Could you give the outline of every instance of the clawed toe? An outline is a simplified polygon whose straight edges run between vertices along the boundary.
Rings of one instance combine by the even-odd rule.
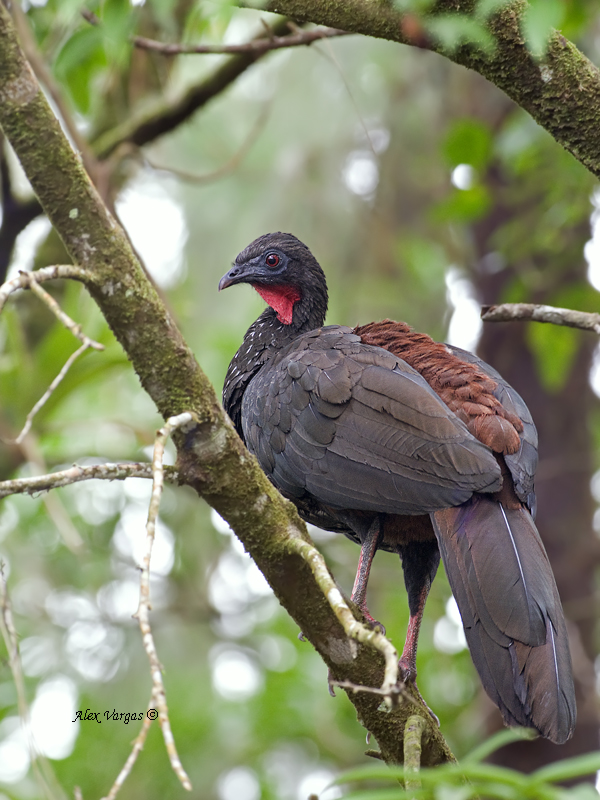
[[[386,629],[384,625],[380,622],[372,617],[372,616],[366,607],[361,607],[359,606],[368,626],[374,630],[380,629],[379,630],[383,636],[386,634]]]
[[[398,662],[399,674],[399,678],[405,683],[412,683],[416,685],[416,677],[417,675],[415,666],[406,659],[401,657]]]
[[[384,625],[380,622],[374,619],[368,619],[367,624],[374,630],[378,630],[382,635],[386,636],[386,629]]]
[[[398,663],[399,673],[399,681],[405,684],[412,683],[412,687],[418,696],[422,704],[438,727],[440,726],[439,718],[437,716],[426,703],[417,686],[416,681],[416,667],[406,659],[400,658]]]

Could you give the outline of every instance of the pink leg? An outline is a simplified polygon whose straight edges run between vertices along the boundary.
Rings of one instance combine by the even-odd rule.
[[[377,621],[373,618],[368,609],[366,599],[368,580],[373,559],[381,538],[381,527],[379,519],[375,519],[370,527],[362,543],[360,555],[354,584],[351,596],[351,600],[358,606],[368,621],[374,626],[379,626],[385,634],[385,628]]]
[[[399,665],[405,681],[415,681],[417,672],[416,667],[416,659],[419,634],[426,601],[430,590],[431,583],[427,580],[422,587],[418,597],[418,605],[415,613],[410,614],[406,638],[402,654],[399,661]]]
[[[418,604],[415,614],[411,612],[404,646],[402,654],[399,660],[399,670],[401,678],[405,683],[411,682],[415,690],[434,721],[439,726],[439,720],[435,714],[429,707],[420,693],[417,686],[416,681],[417,672],[416,667],[416,659],[418,640],[424,609],[431,585],[431,580],[426,580],[421,589],[418,595]]]

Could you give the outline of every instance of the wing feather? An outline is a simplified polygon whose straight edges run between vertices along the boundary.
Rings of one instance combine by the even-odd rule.
[[[363,344],[346,329],[333,327],[299,337],[253,378],[246,391],[243,402],[244,435],[250,450],[256,454],[264,470],[283,491],[297,498],[305,489],[316,501],[338,508],[368,510],[399,514],[420,514],[466,501],[474,491],[495,491],[501,486],[500,470],[491,452],[471,435],[464,424],[446,407],[418,372],[389,352]]]

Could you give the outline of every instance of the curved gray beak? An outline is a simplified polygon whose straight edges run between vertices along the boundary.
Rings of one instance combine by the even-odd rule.
[[[246,271],[243,266],[234,265],[219,281],[218,290],[220,291],[236,283],[243,282],[247,276],[246,275]]]

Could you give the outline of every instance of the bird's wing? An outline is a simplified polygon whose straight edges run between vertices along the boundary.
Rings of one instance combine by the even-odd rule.
[[[347,329],[333,326],[300,336],[257,374],[243,396],[244,437],[270,479],[288,496],[298,499],[308,493],[322,503],[335,508],[377,511],[398,514],[420,514],[462,503],[475,491],[497,491],[501,483],[499,468],[490,450],[475,439],[414,369],[385,350],[363,344]]]
[[[498,384],[494,394],[505,409],[520,418],[523,424],[523,430],[520,434],[521,446],[515,454],[505,455],[505,461],[513,478],[516,493],[520,500],[526,504],[535,519],[535,503],[534,478],[538,462],[538,440],[537,431],[530,412],[524,401],[516,391],[495,369],[472,353],[453,346],[446,346],[460,359],[476,365],[480,369],[492,378]]]

